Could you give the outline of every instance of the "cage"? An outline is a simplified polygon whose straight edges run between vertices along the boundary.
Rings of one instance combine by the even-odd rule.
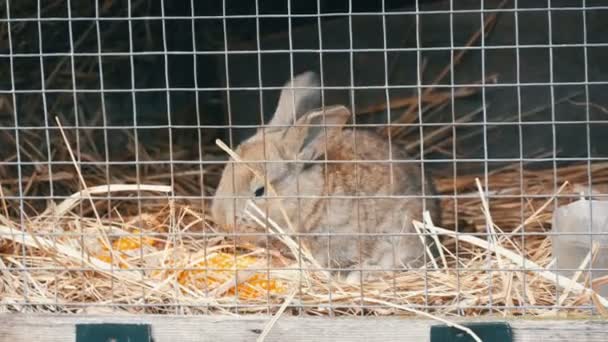
[[[1,341],[86,340],[82,327],[108,323],[150,325],[154,341],[185,340],[438,340],[444,326],[455,340],[604,339],[608,281],[603,233],[608,229],[602,205],[608,191],[607,84],[608,6],[600,0],[491,0],[263,1],[130,0],[126,1],[0,0],[0,279]],[[115,327],[115,341],[126,332]]]

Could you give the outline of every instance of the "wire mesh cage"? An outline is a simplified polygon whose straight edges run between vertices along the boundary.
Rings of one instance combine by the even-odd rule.
[[[255,313],[333,316],[397,315],[476,316],[498,313],[530,317],[565,314],[587,316],[606,312],[605,193],[608,188],[606,97],[608,29],[604,22],[608,7],[601,1],[566,1],[468,0],[267,2],[263,1],[16,1],[2,0],[0,10],[0,307],[3,312],[90,313],[251,314]]]

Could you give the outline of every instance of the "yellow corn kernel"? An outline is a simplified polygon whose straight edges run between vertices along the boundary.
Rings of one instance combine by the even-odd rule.
[[[112,261],[112,260],[111,256],[106,254],[101,254],[103,255],[98,255],[97,258],[98,259],[107,263],[111,263]]]
[[[188,285],[205,288],[212,289],[220,285],[233,276],[234,269],[244,269],[250,266],[256,262],[256,258],[251,256],[237,256],[235,266],[235,256],[227,253],[219,253],[196,266],[202,268],[201,270],[189,270],[181,272],[178,277],[178,282],[183,285]],[[283,285],[280,281],[272,279],[268,280],[266,274],[256,274],[245,282],[238,285],[238,294],[240,299],[250,299],[259,298],[267,293],[282,293],[285,289]],[[234,287],[227,292],[233,296],[236,292]]]
[[[138,249],[142,246],[142,241],[144,245],[153,246],[155,241],[149,237],[144,237],[134,236],[128,236],[126,237],[121,237],[114,241],[112,244],[113,249],[120,251],[127,251],[131,250]]]
[[[263,274],[256,274],[247,281],[243,283],[238,285],[238,295],[240,299],[254,299],[259,298],[266,295],[267,292],[271,294],[276,294],[283,293],[285,289],[283,285],[280,281],[272,279],[268,280],[267,276]],[[229,294],[234,295],[235,293],[234,288],[229,290]]]
[[[107,254],[101,254],[96,256],[97,258],[98,259],[107,263],[112,263],[113,260],[115,264],[119,259],[115,257],[116,258],[112,258],[111,255]],[[122,269],[128,269],[128,267],[124,262],[120,262],[119,267]],[[125,257],[124,255],[121,257]]]

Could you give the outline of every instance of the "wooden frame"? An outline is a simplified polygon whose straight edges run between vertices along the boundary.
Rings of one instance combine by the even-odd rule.
[[[22,314],[1,314],[0,341],[23,342],[29,341],[52,342],[75,341],[75,323],[145,323],[151,325],[154,342],[189,341],[255,341],[270,318],[266,316],[185,316],[153,315],[80,315]],[[273,327],[265,341],[401,341],[429,341],[430,326],[441,323],[434,321],[409,318],[389,317],[333,318],[323,317],[282,317]],[[608,321],[598,320],[544,320],[506,319],[498,317],[474,321],[507,321],[512,327],[515,341],[603,341],[608,339]],[[471,319],[456,320],[461,323],[472,322]]]

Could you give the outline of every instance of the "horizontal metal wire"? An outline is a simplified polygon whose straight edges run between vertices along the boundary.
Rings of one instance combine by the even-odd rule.
[[[9,54],[5,53],[0,53],[1,58],[14,57],[12,58],[67,57],[119,57],[142,56],[156,56],[179,55],[193,56],[198,55],[218,55],[222,56],[227,55],[272,54],[280,53],[298,55],[296,54],[312,53],[316,54],[325,53],[351,53],[380,52],[427,52],[442,51],[451,52],[457,50],[486,51],[499,50],[551,49],[568,48],[583,48],[608,47],[608,40],[607,42],[585,43],[565,43],[543,44],[498,45],[476,46],[454,46],[414,47],[360,48],[345,49],[335,48],[311,49],[312,48],[276,49],[253,50],[251,49],[240,49],[232,48],[228,49],[185,51],[169,50],[171,51],[155,51],[151,50],[143,51],[134,51],[122,52],[118,51],[102,52],[60,52],[26,53],[22,52]]]
[[[167,233],[156,233],[152,232],[138,233],[128,233],[130,234],[106,232],[105,235],[110,238],[117,237],[127,237],[132,238],[136,241],[140,238],[152,237],[161,238],[173,238],[180,237],[203,238],[228,237],[232,238],[263,237],[275,238],[285,236],[297,238],[304,237],[351,237],[355,238],[376,237],[384,238],[391,237],[414,236],[450,236],[456,238],[453,234],[447,234],[424,232],[406,232],[390,233],[386,232],[370,233],[356,232],[348,233],[344,233],[329,231],[316,233],[300,232],[288,233],[270,232],[265,232],[265,228],[259,228],[259,232],[241,232],[235,231],[233,227],[225,232],[218,232],[212,231],[203,233],[191,232]],[[528,236],[535,237],[566,236],[580,236],[585,237],[594,236],[607,237],[608,233],[596,232],[591,231],[585,232],[564,232],[538,231],[528,232],[524,231],[514,233],[502,232],[493,233],[481,232],[466,232],[467,236],[486,237],[490,236],[503,237],[514,239],[524,238]],[[100,235],[93,235],[85,233],[57,232],[37,232],[36,237],[52,238],[57,237],[86,238],[98,237]],[[22,235],[25,233],[15,229],[13,234],[0,234],[0,237],[9,237]]]
[[[356,200],[391,199],[464,199],[479,198],[479,194],[469,193],[457,195],[432,195],[428,194],[422,195],[362,195],[358,196],[352,195],[319,195],[315,196],[309,195],[292,195],[268,196],[267,199],[333,199]],[[222,199],[251,199],[251,196],[209,196],[201,194],[202,195],[175,195],[171,196],[147,195],[119,196],[121,195],[102,196],[96,195],[91,197],[95,200],[116,200],[129,201],[140,200],[142,201],[176,199],[197,201],[198,200],[215,198]],[[524,198],[533,199],[579,199],[583,195],[577,194],[570,195],[540,194],[532,193],[521,195],[508,195],[496,194],[484,196],[485,199],[520,199]],[[67,195],[41,196],[31,195],[15,196],[5,195],[3,199],[16,201],[23,200],[60,200],[74,198]],[[89,197],[84,195],[79,199],[86,201]],[[603,198],[607,195],[593,195],[593,197]],[[149,192],[142,189],[138,192],[145,193]]]
[[[356,164],[372,164],[381,163],[404,164],[419,164],[422,162],[426,164],[439,163],[452,163],[456,162],[460,165],[465,165],[468,163],[494,163],[523,162],[527,163],[556,162],[581,162],[585,161],[600,162],[608,160],[608,157],[591,157],[587,158],[575,157],[562,157],[550,158],[546,157],[528,158],[512,158],[506,157],[504,158],[435,158],[403,160],[399,160],[395,159],[389,160],[380,159],[376,160],[352,160]],[[117,166],[150,165],[197,165],[240,164],[250,163],[253,164],[289,164],[284,161],[274,161],[268,160],[264,161],[256,160],[234,161],[202,160],[148,160],[114,161],[112,160],[104,162],[86,161],[79,161],[77,165],[88,166],[98,166],[113,165]],[[56,165],[73,165],[73,162],[67,161],[23,161],[19,162],[11,161],[1,161],[0,165],[15,166]],[[306,164],[320,164],[320,161],[305,161]],[[335,161],[338,164],[351,164],[351,162]],[[303,161],[293,163],[303,163]],[[330,160],[328,163],[335,162]]]
[[[67,309],[71,307],[76,308],[90,307],[93,308],[115,308],[119,307],[130,308],[156,308],[160,309],[165,308],[196,308],[201,310],[205,310],[206,306],[211,304],[210,302],[199,299],[202,302],[193,304],[188,302],[155,304],[157,303],[122,303],[119,296],[116,303],[110,299],[106,300],[110,303],[86,303],[70,302],[66,303],[25,301],[16,301],[12,303],[0,303],[0,306],[10,306],[39,307],[43,305],[54,306]],[[455,311],[460,309],[495,310],[554,309],[585,309],[590,310],[595,308],[590,305],[545,305],[547,306],[526,304],[521,306],[513,305],[504,305],[498,304],[490,305],[475,305],[459,304],[447,305],[441,304],[431,305],[424,305],[410,304],[406,307],[414,309],[452,309]],[[309,304],[304,302],[299,302],[297,295],[293,303],[287,306],[287,308],[307,308],[327,311],[331,310],[386,309],[385,305],[362,303],[358,304],[360,298],[354,298],[352,302],[357,304],[349,304],[340,302],[330,305]],[[259,309],[260,304],[249,303],[240,300],[237,307],[234,303],[218,303],[212,302],[213,308],[241,309],[254,308]],[[267,308],[280,308],[280,304],[269,303],[263,305]],[[143,295],[139,298],[146,299]]]
[[[499,126],[510,126],[569,125],[594,124],[602,125],[608,124],[608,118],[605,120],[565,120],[545,121],[537,120],[517,121],[516,117],[511,121],[494,121],[490,120],[484,121],[458,122],[433,122],[411,123],[364,123],[337,125],[333,124],[321,125],[305,124],[283,125],[232,125],[181,125],[177,124],[167,125],[155,125],[143,124],[135,126],[131,125],[118,125],[96,126],[84,125],[78,126],[66,125],[61,128],[54,126],[30,126],[26,125],[18,126],[8,126],[0,127],[0,131],[13,131],[17,130],[38,131],[43,131],[78,130],[99,130],[118,131],[133,130],[156,129],[241,129],[264,128],[311,127],[340,127],[348,129],[357,129],[393,127],[442,127],[446,126],[455,127],[476,127]]]
[[[71,21],[89,21],[93,19],[99,21],[118,21],[122,20],[133,21],[166,20],[218,19],[253,19],[276,18],[308,18],[331,17],[383,16],[415,15],[434,14],[468,14],[501,13],[519,13],[532,12],[547,13],[548,7],[530,7],[528,8],[483,8],[477,9],[473,8],[461,9],[413,10],[405,11],[401,10],[387,11],[367,12],[361,11],[325,13],[311,13],[307,14],[301,13],[269,14],[270,13],[247,14],[230,14],[178,16],[174,15],[154,16],[124,16],[72,17],[68,19]],[[608,6],[602,5],[588,5],[584,6],[567,6],[559,7],[551,6],[550,9],[553,12],[567,11],[578,12],[585,10],[608,10]],[[63,17],[43,17],[39,18],[27,17],[13,17],[11,18],[1,18],[0,22],[8,22],[31,21],[35,22],[58,21],[64,21],[69,18]]]
[[[345,90],[375,90],[398,89],[424,89],[429,88],[436,89],[481,88],[495,88],[514,87],[537,86],[565,86],[598,85],[608,85],[608,81],[573,81],[567,82],[550,81],[546,82],[528,82],[514,83],[510,82],[498,83],[486,83],[482,85],[478,83],[439,84],[383,85],[376,85],[360,86],[356,85],[346,86],[303,87],[292,87],[296,90],[301,89]],[[179,91],[240,91],[281,90],[283,87],[276,86],[254,87],[235,87],[197,87],[199,88],[177,87],[124,88],[84,89],[61,89],[57,88],[41,89],[17,89],[13,88],[0,90],[0,94],[12,94],[59,93],[94,93],[98,94],[102,92],[107,93],[141,93],[156,92]]]
[[[277,268],[262,268],[264,267],[241,269],[229,268],[207,267],[131,267],[127,269],[116,267],[95,267],[94,269],[90,267],[45,267],[27,266],[27,270],[7,267],[0,268],[1,271],[21,272],[46,271],[86,272],[95,271],[123,273],[150,271],[199,271],[218,272],[235,271],[235,273],[256,272],[268,272],[277,271]],[[326,271],[331,272],[348,271],[363,272],[371,274],[380,274],[384,272],[392,273],[407,272],[400,268],[387,268],[379,269],[360,267],[345,268],[325,267],[306,267],[302,268],[287,267],[279,269],[282,272],[317,272]],[[506,273],[529,272],[540,272],[547,271],[547,268],[522,267],[505,268],[489,266],[485,268],[452,266],[449,270],[462,273],[473,272],[501,272]],[[423,269],[425,274],[430,274],[434,273],[441,274],[445,273],[445,269]],[[586,272],[590,271],[595,272],[608,271],[608,268],[589,268],[582,270]],[[560,268],[556,271],[563,272],[570,272],[581,271],[577,268]],[[125,258],[130,261],[138,261],[139,257]],[[118,262],[119,258],[114,258],[114,262]],[[145,279],[151,277],[141,276]]]

